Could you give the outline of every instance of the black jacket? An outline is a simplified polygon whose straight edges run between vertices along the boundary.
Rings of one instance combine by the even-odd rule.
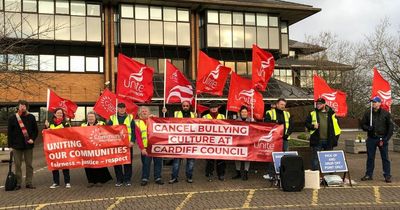
[[[384,140],[388,141],[391,137],[393,133],[394,126],[392,122],[390,113],[385,110],[381,108],[377,111],[373,112],[372,121],[372,129],[369,129],[370,125],[370,111],[366,111],[361,122],[361,127],[363,130],[368,132],[368,137],[377,138],[381,137],[385,139]]]
[[[283,124],[284,126],[284,131],[286,131],[286,126],[285,122],[284,113],[282,110],[276,109],[275,108],[276,112],[276,121],[271,120],[271,116],[268,114],[267,113],[264,119],[264,122],[271,123],[275,123],[281,125]],[[293,121],[291,116],[289,119],[289,127],[287,130],[287,131],[283,137],[284,140],[288,140],[288,137],[292,134],[293,130]]]
[[[331,149],[336,146],[337,146],[339,137],[340,135],[335,136],[335,133],[332,119],[332,115],[336,113],[332,110],[332,109],[328,107],[328,142],[329,146]],[[318,146],[320,139],[319,129],[315,129],[313,123],[312,125],[312,121],[311,112],[307,117],[306,119],[305,126],[309,131],[315,130],[315,131],[310,137],[310,145],[311,147],[316,146]],[[317,123],[321,122],[320,121],[319,115],[319,111],[315,108],[316,113]]]
[[[9,119],[8,124],[8,147],[15,149],[29,149],[33,148],[34,144],[27,144],[24,137],[21,129],[19,125],[16,117],[14,113]],[[29,137],[34,141],[35,141],[38,135],[38,128],[35,117],[31,114],[26,115],[20,117],[24,125],[27,130]]]

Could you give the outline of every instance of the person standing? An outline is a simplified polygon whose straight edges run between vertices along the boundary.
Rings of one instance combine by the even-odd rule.
[[[319,98],[316,102],[316,109],[310,112],[306,119],[305,126],[309,130],[310,134],[310,146],[312,149],[312,170],[318,170],[319,168],[317,151],[330,150],[337,146],[339,138],[341,131],[334,111],[330,107],[326,105],[325,99]]]
[[[49,123],[46,119],[45,124],[45,125],[47,129],[60,129],[68,127],[72,127],[71,126],[66,120],[64,110],[61,108],[57,108],[54,110],[54,114],[50,122]],[[59,170],[54,170],[52,171],[53,179],[53,184],[49,187],[52,189],[58,188],[60,185],[60,179]],[[70,170],[68,169],[62,169],[62,170],[64,177],[65,188],[71,188],[70,179]]]
[[[100,186],[105,183],[112,179],[112,178],[109,171],[107,167],[102,167],[104,168],[85,168],[85,172],[89,185],[88,183],[88,188],[95,186]],[[91,126],[97,126],[104,125],[106,124],[102,121],[97,120],[96,113],[93,111],[91,111],[87,113],[87,122],[81,124],[82,127]]]
[[[135,122],[140,131],[141,135],[141,142],[138,142],[139,147],[141,151],[142,171],[141,182],[141,186],[143,186],[147,185],[149,181],[150,171],[151,162],[153,161],[154,163],[154,175],[155,183],[159,185],[163,185],[164,183],[162,180],[162,174],[161,176],[162,169],[162,165],[163,159],[159,157],[152,157],[148,156],[146,149],[147,149],[147,120],[150,116],[150,112],[149,108],[145,106],[141,106],[139,110],[139,118],[141,118],[135,121]]]
[[[114,168],[115,173],[117,181],[115,185],[116,187],[120,187],[123,185],[127,186],[131,186],[132,170],[133,146],[136,139],[135,130],[135,124],[133,115],[126,112],[126,107],[125,103],[118,103],[117,108],[117,114],[115,115],[110,116],[110,120],[107,123],[107,125],[126,125],[128,133],[129,144],[131,157],[131,162],[127,164],[121,165],[115,165]]]
[[[183,101],[185,102],[182,102],[181,110],[179,111],[175,111],[174,113],[174,117],[177,118],[196,118],[196,117],[195,113],[190,111],[190,103],[187,101]],[[178,182],[178,176],[181,163],[182,159],[180,158],[174,158],[172,164],[172,169],[171,180],[169,180],[169,183],[172,184]],[[190,158],[186,158],[186,180],[189,184],[193,182],[192,176],[193,178],[193,172],[195,159]]]
[[[214,168],[215,163],[216,161],[217,167],[216,165],[217,170],[217,174],[218,178],[221,182],[225,180],[225,173],[226,165],[225,160],[221,160],[207,159],[205,173],[206,177],[208,177],[208,181],[212,181]],[[208,119],[218,119],[220,120],[225,119],[225,116],[219,113],[219,105],[215,102],[210,105],[210,113],[203,116],[203,118]]]
[[[271,105],[271,109],[266,112],[266,115],[264,119],[264,122],[271,123],[275,123],[280,125],[284,125],[283,145],[282,150],[283,151],[288,151],[289,147],[289,143],[288,141],[293,130],[293,121],[289,112],[287,111],[286,110],[286,106],[287,102],[284,98],[280,98],[274,103],[276,104]],[[275,171],[273,164],[273,163],[269,162],[271,163],[267,163],[267,174],[263,176],[267,180],[271,179]]]
[[[250,165],[250,161],[239,161],[237,160],[235,161],[236,175],[231,178],[233,179],[237,179],[242,178],[243,181],[248,180],[248,174]],[[248,109],[246,106],[242,106],[240,109],[239,114],[238,121],[243,121],[250,122],[254,121],[248,115]],[[244,168],[244,170],[241,170],[242,164]]]
[[[378,146],[381,155],[383,170],[384,181],[388,183],[392,182],[391,177],[391,173],[390,162],[388,154],[388,143],[390,139],[393,134],[393,128],[394,126],[392,122],[390,113],[385,110],[381,108],[381,99],[378,97],[374,97],[372,100],[372,111],[366,111],[361,122],[361,126],[363,130],[367,132],[368,136],[366,143],[367,149],[367,154],[366,171],[365,176],[361,178],[362,181],[373,180],[374,163],[375,159],[376,149]],[[371,113],[372,115],[372,121],[371,118]]]
[[[14,162],[15,167],[16,171],[17,183],[16,190],[19,190],[21,188],[22,180],[22,172],[21,168],[23,159],[25,161],[26,173],[25,184],[26,188],[31,189],[35,189],[32,183],[33,175],[33,168],[32,164],[33,156],[33,151],[34,143],[38,135],[38,127],[34,116],[28,112],[29,106],[28,102],[24,100],[19,100],[18,102],[17,113],[11,116],[8,121],[7,133],[8,141],[8,147],[12,149],[15,161]]]

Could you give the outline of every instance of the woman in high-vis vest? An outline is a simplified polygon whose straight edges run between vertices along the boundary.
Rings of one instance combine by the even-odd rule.
[[[88,182],[88,188],[95,186],[100,186],[105,183],[112,179],[111,175],[107,167],[102,167],[104,168],[85,168],[85,171]],[[87,113],[87,122],[81,124],[82,127],[91,126],[99,126],[104,125],[106,124],[102,121],[97,120],[96,113],[93,111],[91,111]]]
[[[49,123],[46,119],[45,125],[47,129],[61,129],[67,127],[71,127],[71,125],[66,121],[64,112],[62,108],[58,108],[54,110],[54,114],[53,117]],[[60,179],[59,170],[54,170],[52,171],[53,179],[53,184],[49,187],[52,189],[58,188],[60,185]],[[62,170],[64,177],[65,188],[71,188],[70,181],[70,173],[69,169],[64,169]]]

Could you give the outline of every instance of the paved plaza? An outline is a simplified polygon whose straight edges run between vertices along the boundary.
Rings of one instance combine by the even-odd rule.
[[[261,164],[257,164],[257,171],[253,166],[248,181],[229,179],[234,173],[234,166],[233,162],[228,163],[226,180],[222,182],[216,179],[209,183],[204,175],[205,160],[196,160],[194,176],[194,182],[190,184],[185,182],[182,167],[179,182],[174,184],[168,184],[171,170],[171,166],[164,166],[163,175],[164,185],[158,185],[153,182],[144,187],[140,186],[140,173],[141,165],[138,151],[134,150],[134,167],[133,184],[129,187],[114,187],[114,182],[110,182],[100,187],[87,188],[86,176],[83,169],[71,169],[71,189],[66,189],[62,187],[55,189],[48,189],[52,182],[51,174],[45,166],[42,144],[38,143],[35,148],[34,175],[34,184],[38,189],[32,190],[23,188],[17,191],[5,192],[3,185],[0,191],[0,209],[126,209],[239,209],[243,208],[260,209],[309,209],[313,208],[320,209],[398,209],[400,202],[400,179],[398,179],[400,158],[400,153],[390,152],[392,163],[393,182],[388,184],[383,181],[382,170],[379,153],[377,154],[374,181],[360,182],[360,178],[364,174],[366,154],[346,154],[352,178],[357,183],[352,187],[329,187],[318,190],[306,189],[300,192],[285,192],[275,187],[271,187],[269,183],[261,178],[265,171]],[[7,163],[0,163],[0,176],[4,181],[7,171]],[[341,136],[341,140],[356,135],[353,133],[346,133]],[[115,172],[110,167],[110,171],[113,176]],[[339,149],[344,145],[342,140]]]

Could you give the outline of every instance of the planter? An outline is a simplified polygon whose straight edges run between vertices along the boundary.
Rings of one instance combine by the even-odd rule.
[[[365,140],[345,140],[345,150],[347,153],[351,153],[355,154],[367,152],[366,144]]]
[[[398,137],[394,137],[393,140],[393,151],[396,152],[400,152],[400,138]]]

